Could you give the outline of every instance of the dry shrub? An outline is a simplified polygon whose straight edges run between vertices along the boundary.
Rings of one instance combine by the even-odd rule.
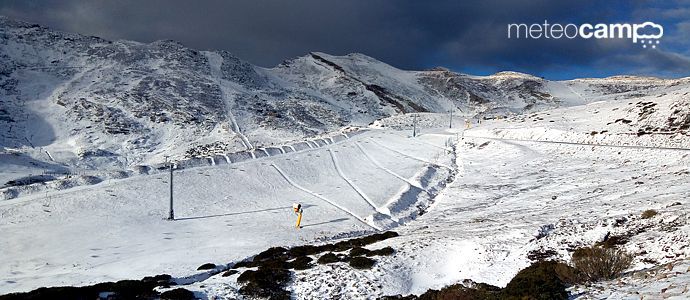
[[[326,264],[338,262],[340,261],[340,258],[335,254],[331,252],[328,252],[320,257],[317,261],[317,263],[322,264]]]
[[[371,250],[368,255],[369,256],[389,256],[394,254],[396,252],[395,251],[392,247],[388,246],[380,249],[372,250]]]
[[[250,297],[276,299],[290,299],[290,292],[285,289],[285,288],[292,278],[291,272],[285,269],[265,267],[261,266],[256,270],[246,270],[237,278],[237,282],[245,285],[238,290],[240,294]]]
[[[171,290],[162,293],[160,299],[163,300],[192,300],[196,299],[195,294],[192,292],[183,288],[179,288]]]
[[[659,213],[655,210],[651,209],[644,211],[641,216],[644,219],[648,219],[653,217],[657,215]]]
[[[594,246],[592,247],[586,247],[577,249],[573,254],[572,259],[572,263],[582,280],[591,282],[608,279],[612,279],[617,277],[624,271],[630,267],[633,257],[625,251],[613,248],[605,248]]]
[[[568,299],[569,294],[566,290],[566,283],[561,279],[562,273],[566,273],[568,266],[560,262],[552,261],[539,261],[534,263],[530,266],[518,272],[514,278],[501,290],[500,299],[525,299],[564,300]]]
[[[370,269],[375,265],[376,261],[372,259],[365,257],[359,256],[355,256],[357,257],[352,257],[349,261],[350,266],[356,269]]]

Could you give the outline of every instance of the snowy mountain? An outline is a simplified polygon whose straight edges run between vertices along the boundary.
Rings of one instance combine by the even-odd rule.
[[[365,126],[383,118],[414,112],[448,113],[451,109],[458,115],[469,117],[487,117],[519,114],[553,108],[574,106],[602,100],[659,95],[668,90],[688,87],[690,81],[632,77],[554,81],[515,72],[502,72],[488,76],[474,76],[457,73],[441,68],[423,71],[401,70],[362,54],[335,56],[322,53],[311,53],[285,62],[273,68],[257,67],[225,51],[200,51],[188,48],[174,41],[158,41],[147,44],[130,41],[110,41],[99,38],[55,31],[45,27],[0,17],[0,140],[2,163],[12,165],[12,174],[3,174],[0,183],[36,173],[97,170],[115,172],[164,162],[167,157],[178,160],[194,157],[202,158],[299,141],[350,126]],[[660,128],[686,126],[687,120],[675,117],[675,124]],[[658,119],[663,122],[670,116],[660,115]]]
[[[568,287],[573,299],[687,297],[690,218],[688,182],[690,175],[690,79],[665,79],[625,76],[554,81],[515,72],[502,72],[488,76],[463,75],[441,68],[422,71],[401,70],[362,54],[339,56],[313,52],[270,68],[261,68],[223,51],[197,51],[168,40],[146,44],[129,41],[113,41],[62,32],[0,17],[0,250],[0,294],[29,291],[43,286],[86,285],[165,273],[173,287],[158,286],[160,292],[182,287],[205,299],[252,299],[239,277],[254,271],[248,264],[267,250],[289,251],[290,263],[281,265],[285,292],[297,299],[366,299],[394,295],[414,295],[456,284],[507,286],[516,273],[541,258],[569,261],[575,249],[607,242],[634,255],[633,263],[620,279]],[[400,234],[356,250],[345,239],[390,229]],[[176,221],[168,221],[170,176],[161,172],[165,158],[177,161],[174,192]],[[378,250],[369,269],[354,268],[352,259]],[[300,202],[305,210],[301,228],[297,229],[291,203]],[[312,244],[334,253],[314,253]],[[418,120],[414,139],[409,127]],[[451,109],[457,118],[449,128]],[[305,261],[305,270],[292,266]]]

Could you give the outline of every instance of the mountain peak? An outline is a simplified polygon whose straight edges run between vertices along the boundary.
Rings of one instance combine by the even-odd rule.
[[[101,39],[58,31],[2,17],[3,34],[16,42],[0,49],[0,93],[4,94],[0,118],[0,146],[16,148],[42,146],[48,151],[60,151],[65,161],[76,161],[88,167],[89,163],[119,165],[126,159],[127,164],[157,162],[165,155],[180,157],[211,144],[222,143],[222,148],[229,151],[246,150],[316,135],[350,125],[364,126],[376,120],[402,113],[417,112],[443,112],[456,108],[473,114],[496,109],[506,109],[517,112],[550,108],[559,105],[558,99],[581,98],[567,90],[549,90],[552,86],[535,76],[516,72],[501,72],[488,76],[469,76],[438,67],[426,72],[401,70],[362,53],[351,53],[340,56],[319,52],[311,52],[273,68],[259,68],[225,51],[197,51],[172,40],[160,40],[148,44],[120,41],[110,44]],[[603,84],[614,85],[633,77],[616,77]],[[115,155],[86,157],[80,153],[115,153]],[[36,134],[51,129],[53,134]],[[4,119],[13,126],[3,126]],[[23,71],[30,65],[31,73]],[[626,86],[614,91],[625,91]],[[37,115],[26,115],[27,110]]]
[[[502,72],[498,72],[488,76],[491,77],[506,77],[519,78],[540,79],[544,79],[533,75],[514,71],[500,71]]]

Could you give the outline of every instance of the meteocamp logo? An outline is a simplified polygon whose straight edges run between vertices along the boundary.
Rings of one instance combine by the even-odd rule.
[[[578,25],[570,23],[565,25],[556,23],[551,24],[546,21],[542,24],[508,24],[508,38],[525,39],[559,39],[563,38],[572,39],[578,38],[587,39],[631,39],[636,45],[639,41],[643,48],[655,48],[660,44],[660,39],[663,35],[663,26],[649,21],[639,24],[631,24],[627,23],[605,24],[601,23],[593,25],[588,23]]]

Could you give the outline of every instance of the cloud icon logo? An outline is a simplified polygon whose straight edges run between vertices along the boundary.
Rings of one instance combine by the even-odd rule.
[[[661,25],[648,21],[641,24],[633,24],[633,43],[637,43],[640,39],[644,44],[644,40],[658,39],[663,36],[663,28]],[[649,27],[653,33],[655,30],[658,34],[639,34],[640,30],[648,30]]]

